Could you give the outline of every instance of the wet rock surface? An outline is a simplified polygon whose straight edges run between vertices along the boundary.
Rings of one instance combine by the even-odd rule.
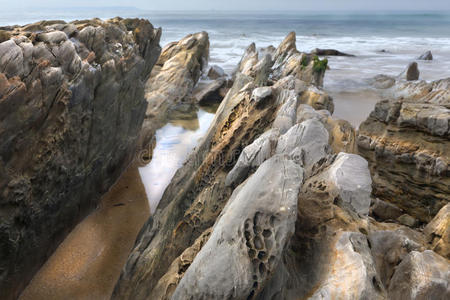
[[[3,299],[14,299],[71,229],[97,205],[101,195],[106,192],[133,159],[137,140],[144,117],[147,104],[144,97],[144,85],[160,53],[159,40],[161,31],[153,27],[147,20],[115,18],[107,21],[97,19],[67,23],[60,21],[44,21],[22,27],[11,27],[6,31],[9,39],[0,43],[0,212],[0,286]]]

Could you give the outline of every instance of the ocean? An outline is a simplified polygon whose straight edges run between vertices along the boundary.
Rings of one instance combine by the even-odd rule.
[[[432,50],[434,61],[418,61],[422,80],[434,80],[450,77],[450,12],[354,12],[350,13],[314,12],[222,12],[215,11],[201,12],[148,12],[132,8],[82,8],[61,10],[40,8],[38,12],[25,10],[20,12],[8,11],[0,12],[0,25],[24,24],[44,19],[57,19],[70,20],[96,17],[107,18],[116,16],[148,18],[154,26],[163,28],[161,45],[178,40],[190,33],[205,31],[209,32],[211,45],[210,64],[217,64],[230,74],[239,61],[246,47],[254,41],[258,47],[277,46],[290,31],[297,32],[297,46],[300,51],[308,52],[316,48],[331,48],[357,56],[355,57],[329,57],[330,68],[325,77],[324,89],[334,97],[336,104],[335,117],[347,119],[356,127],[364,120],[381,96],[368,85],[367,80],[378,74],[397,75],[403,71],[407,65],[425,51]]]

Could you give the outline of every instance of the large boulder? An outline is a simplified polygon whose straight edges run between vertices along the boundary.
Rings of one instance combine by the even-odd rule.
[[[390,281],[390,285],[388,291],[389,299],[396,300],[408,300],[431,299],[442,300],[449,299],[450,295],[449,283],[450,281],[450,263],[445,259],[441,257],[432,251],[428,250],[423,252],[413,251],[398,265]]]
[[[144,96],[144,85],[160,53],[159,41],[162,30],[154,28],[146,19],[116,19],[104,21],[98,19],[66,23],[62,21],[40,22],[23,27],[11,27],[7,29],[10,39],[0,43],[0,214],[0,288],[3,299],[15,299],[52,252],[75,225],[98,205],[100,197],[110,188],[133,159],[136,151],[136,143],[144,118],[147,105]]]

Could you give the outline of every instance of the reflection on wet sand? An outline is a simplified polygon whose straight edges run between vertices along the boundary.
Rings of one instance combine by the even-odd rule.
[[[169,123],[156,132],[156,146],[153,151],[152,160],[148,165],[139,169],[142,180],[145,186],[152,213],[155,211],[165,189],[178,169],[182,166],[187,157],[207,131],[213,119],[218,105],[210,107],[199,107],[187,104],[182,104],[172,109],[169,114]]]
[[[79,224],[67,237],[37,274],[22,294],[19,300],[78,299],[95,300],[110,299],[115,284],[134,244],[137,234],[149,216],[149,208],[144,187],[140,179],[137,167],[130,167],[108,193],[103,198],[100,207]]]

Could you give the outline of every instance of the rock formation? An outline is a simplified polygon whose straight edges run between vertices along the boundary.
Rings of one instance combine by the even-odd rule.
[[[355,55],[344,53],[334,49],[322,49],[316,48],[310,53],[320,56],[343,56],[354,57]]]
[[[400,76],[404,76],[407,81],[414,81],[419,79],[420,73],[419,71],[417,62],[411,62],[407,67],[404,73],[405,74]]]
[[[194,34],[190,34],[178,42],[171,43],[164,47],[149,80],[146,85],[146,98],[148,102],[148,106],[143,127],[140,145],[145,148],[149,144],[157,129],[165,125],[167,118],[167,113],[170,107],[188,99],[189,98],[203,71],[206,67],[209,56],[209,38],[207,32],[202,32]]]
[[[1,29],[0,58],[0,267],[0,287],[2,299],[15,299],[39,268],[71,229],[97,205],[100,197],[117,179],[132,160],[135,152],[135,146],[145,114],[147,104],[144,98],[144,85],[160,53],[159,41],[161,30],[154,28],[147,20],[115,18],[107,21],[97,19],[67,23],[60,21],[44,21],[21,27],[7,27]]]
[[[112,299],[321,299],[325,298],[362,299],[399,299],[395,287],[400,285],[405,270],[419,270],[424,263],[430,262],[429,270],[436,275],[423,284],[409,277],[410,289],[416,288],[428,295],[439,294],[448,275],[449,262],[428,249],[439,240],[428,242],[426,235],[395,223],[379,223],[368,216],[371,201],[372,181],[367,161],[358,155],[344,152],[355,148],[355,131],[349,125],[331,117],[331,112],[305,104],[314,102],[307,92],[315,88],[321,94],[322,69],[313,68],[314,58],[304,67],[306,54],[296,51],[295,35],[291,33],[275,51],[260,58],[254,43],[247,49],[234,75],[234,84],[220,106],[214,121],[202,142],[175,176],[165,192],[156,212],[143,228],[115,289]]]
[[[450,199],[450,170],[449,166],[450,152],[450,79],[428,83],[424,82],[402,83],[395,86],[395,95],[392,100],[384,100],[378,103],[368,119],[360,125],[358,140],[359,152],[369,161],[374,183],[374,194],[381,199],[394,203],[408,214],[418,219],[422,222],[429,222]]]
[[[433,56],[431,52],[432,51],[428,51],[424,53],[417,58],[417,60],[425,60],[429,61],[433,60]]]

